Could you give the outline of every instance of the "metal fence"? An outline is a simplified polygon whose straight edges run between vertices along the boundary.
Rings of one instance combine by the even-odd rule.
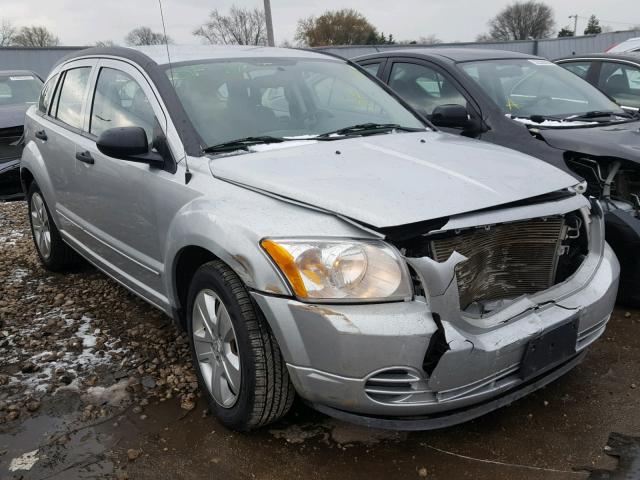
[[[539,55],[550,59],[579,54],[602,52],[611,46],[633,37],[640,37],[640,30],[631,30],[576,37],[553,39],[485,43],[471,42],[440,44],[430,46],[445,47],[483,48],[507,50],[530,54]],[[50,70],[64,57],[70,53],[87,47],[77,46],[61,47],[32,48],[24,47],[0,47],[0,70],[23,69],[34,71],[45,78]],[[318,50],[330,52],[344,57],[349,58],[385,50],[393,50],[417,47],[425,47],[420,45],[380,45],[376,46],[349,46],[319,47]]]
[[[473,48],[506,50],[541,56],[550,59],[554,59],[567,56],[603,52],[612,45],[620,43],[630,38],[640,37],[640,30],[631,30],[629,31],[612,32],[593,35],[548,39],[502,42],[466,42],[429,45],[427,47],[450,48]],[[333,53],[346,58],[352,58],[362,55],[383,51],[413,48],[424,48],[424,45],[379,45],[375,46],[348,46],[320,47],[316,49]]]
[[[49,72],[64,56],[76,51],[87,47],[50,47],[40,48],[18,47],[0,47],[0,70],[30,70],[35,72],[45,79]]]

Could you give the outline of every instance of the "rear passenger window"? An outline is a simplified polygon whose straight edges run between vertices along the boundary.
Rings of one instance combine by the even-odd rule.
[[[134,126],[142,127],[147,133],[149,143],[151,143],[156,122],[156,118],[150,102],[140,86],[131,76],[121,71],[109,68],[102,68],[97,81],[91,116],[90,133],[98,136],[107,129],[119,127]]]
[[[56,74],[50,79],[46,83],[41,93],[38,104],[38,110],[44,114],[48,113],[50,103],[54,93],[56,84],[59,76]]]
[[[66,71],[58,98],[57,105],[54,113],[52,110],[52,116],[72,127],[82,129],[82,107],[86,94],[91,68],[92,67],[80,67]]]
[[[561,66],[582,78],[586,78],[588,72],[591,65],[591,62],[570,62],[564,63],[559,65]]]

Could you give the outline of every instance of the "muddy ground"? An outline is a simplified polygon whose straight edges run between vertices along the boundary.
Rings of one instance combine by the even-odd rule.
[[[186,339],[171,321],[86,264],[68,275],[51,274],[40,267],[28,231],[24,203],[0,203],[0,478],[5,479],[194,479],[198,478],[259,479],[329,478],[534,479],[638,478],[622,474],[607,442],[611,432],[640,437],[640,311],[617,309],[603,338],[598,341],[583,364],[548,387],[512,405],[467,424],[434,432],[402,433],[360,428],[325,417],[297,402],[285,421],[249,435],[228,432],[209,415],[198,393],[195,375],[190,366]],[[640,442],[630,444],[640,452]]]

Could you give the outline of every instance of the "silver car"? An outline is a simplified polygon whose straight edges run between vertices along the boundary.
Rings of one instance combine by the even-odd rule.
[[[64,270],[80,255],[187,329],[200,386],[217,418],[230,428],[247,431],[285,416],[296,394],[320,411],[350,421],[396,429],[430,429],[462,422],[507,404],[564,374],[582,360],[588,346],[602,334],[614,307],[620,265],[603,238],[603,213],[598,204],[584,197],[578,180],[543,162],[503,148],[439,132],[417,116],[385,86],[346,60],[300,50],[246,47],[170,47],[170,62],[163,47],[90,49],[73,54],[50,73],[38,106],[28,110],[21,170],[35,244],[42,263],[51,270]]]

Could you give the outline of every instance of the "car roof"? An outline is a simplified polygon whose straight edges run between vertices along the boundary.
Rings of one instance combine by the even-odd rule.
[[[332,56],[317,52],[301,49],[280,48],[259,46],[217,45],[169,45],[168,47],[171,63],[177,63],[193,61],[238,58],[253,58],[257,57],[274,58],[317,58],[328,59]],[[78,51],[65,57],[64,62],[77,58],[89,56],[111,56],[128,58],[137,61],[141,60],[140,53],[159,65],[168,65],[167,45],[152,45],[154,46],[90,48]]]
[[[640,52],[622,52],[618,53],[601,53],[580,55],[576,55],[568,57],[565,57],[554,60],[555,62],[570,61],[578,61],[588,59],[603,59],[622,60],[629,61],[640,64]]]
[[[524,53],[502,50],[475,48],[454,48],[420,47],[414,48],[405,48],[395,49],[359,57],[358,61],[368,58],[396,55],[430,58],[437,57],[446,58],[455,62],[460,62],[484,60],[499,59],[516,59],[525,58],[529,59],[542,58]]]

